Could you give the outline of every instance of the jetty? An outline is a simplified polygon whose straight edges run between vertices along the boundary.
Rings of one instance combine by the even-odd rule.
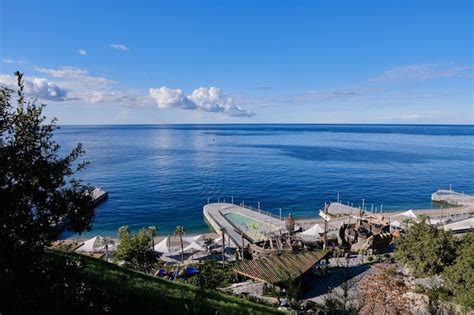
[[[95,188],[89,192],[89,194],[92,198],[94,206],[96,207],[108,198],[108,192],[103,189],[99,187],[97,187]]]
[[[462,193],[456,192],[451,189],[447,190],[439,189],[431,195],[431,200],[435,202],[444,203],[452,205],[461,206],[474,206],[474,196]]]
[[[250,243],[254,243],[264,237],[273,233],[277,233],[285,229],[285,221],[271,214],[260,209],[256,209],[243,205],[245,204],[238,205],[231,203],[217,202],[219,203],[209,203],[203,207],[203,213],[205,218],[215,232],[220,234],[223,228],[231,243],[241,248],[245,245],[245,240]]]

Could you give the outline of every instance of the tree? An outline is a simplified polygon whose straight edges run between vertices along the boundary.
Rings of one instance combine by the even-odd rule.
[[[59,225],[67,221],[69,231],[80,232],[90,229],[94,214],[91,197],[86,193],[90,188],[74,177],[75,173],[86,167],[87,162],[76,161],[83,156],[85,152],[80,143],[64,156],[59,155],[60,146],[53,139],[54,132],[57,128],[55,119],[48,121],[43,114],[44,104],[37,105],[37,99],[25,100],[23,77],[21,73],[15,72],[18,87],[16,105],[11,102],[12,89],[0,88],[0,224],[0,251],[6,254],[15,255],[21,252],[42,252],[44,247],[57,238]]]
[[[134,269],[144,272],[149,272],[156,261],[156,258],[153,250],[150,245],[150,238],[147,229],[144,228],[139,230],[138,234],[131,234],[127,226],[119,228],[119,238],[120,243],[117,249],[114,259],[124,261],[126,265]]]
[[[465,234],[462,238],[457,250],[457,256],[453,265],[446,268],[442,275],[443,278],[448,289],[454,293],[455,300],[464,307],[470,309],[474,309],[474,232],[470,232]]]
[[[209,253],[212,253],[212,249],[214,242],[215,241],[211,238],[208,238],[204,240],[204,244],[206,248]]]
[[[183,263],[184,261],[184,251],[183,240],[182,238],[185,233],[185,229],[184,226],[178,225],[174,233],[175,236],[179,236],[180,240],[181,250],[181,259]]]
[[[104,246],[106,254],[105,255],[105,261],[108,261],[109,257],[109,245],[113,245],[116,243],[109,237],[104,237],[106,238],[102,238],[101,243],[102,246]]]
[[[158,230],[155,226],[151,226],[147,228],[149,229],[147,230],[151,239],[151,246],[154,250],[154,238],[156,237]]]
[[[423,222],[413,224],[408,230],[407,234],[396,245],[395,257],[401,262],[411,269],[415,276],[420,276],[433,275],[440,272],[454,261],[455,255],[456,242],[451,232],[444,231],[433,226],[429,225]]]
[[[235,275],[232,269],[229,268],[223,269],[217,264],[215,260],[207,260],[202,264],[198,265],[199,272],[196,276],[191,279],[191,283],[203,289],[210,289],[215,290],[219,287],[224,287],[230,283],[234,281]]]
[[[224,268],[225,266],[225,234],[226,230],[223,226],[220,230],[222,234],[222,262]]]

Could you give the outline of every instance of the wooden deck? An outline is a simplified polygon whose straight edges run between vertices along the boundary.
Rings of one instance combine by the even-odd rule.
[[[249,278],[254,280],[271,284],[281,283],[290,279],[292,280],[298,278],[326,256],[327,252],[328,251],[323,250],[313,252],[309,251],[298,253],[294,253],[274,256],[240,262],[234,269],[235,272]]]

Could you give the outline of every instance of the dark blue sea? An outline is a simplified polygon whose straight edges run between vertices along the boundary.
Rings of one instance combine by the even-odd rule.
[[[277,214],[280,207],[286,216],[290,211],[297,218],[314,217],[325,201],[335,200],[338,193],[342,201],[359,205],[364,197],[367,207],[387,211],[431,207],[430,194],[438,188],[448,188],[451,183],[454,190],[474,193],[474,126],[396,125],[122,125],[102,126],[63,126],[56,133],[56,139],[65,152],[80,141],[84,146],[90,166],[78,176],[87,183],[105,188],[109,193],[109,199],[98,208],[92,231],[85,234],[116,235],[119,226],[127,225],[133,230],[152,225],[159,227],[159,233],[169,233],[178,225],[184,225],[188,233],[209,231],[202,214],[202,207],[208,201],[223,200],[241,202],[254,206],[260,201],[262,208]]]

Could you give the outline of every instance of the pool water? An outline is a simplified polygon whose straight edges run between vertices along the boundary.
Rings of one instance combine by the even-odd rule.
[[[224,215],[224,217],[236,227],[241,230],[250,237],[255,240],[259,240],[264,237],[266,233],[271,232],[278,231],[278,227],[271,224],[262,222],[254,219],[245,215],[239,213],[231,212]]]

